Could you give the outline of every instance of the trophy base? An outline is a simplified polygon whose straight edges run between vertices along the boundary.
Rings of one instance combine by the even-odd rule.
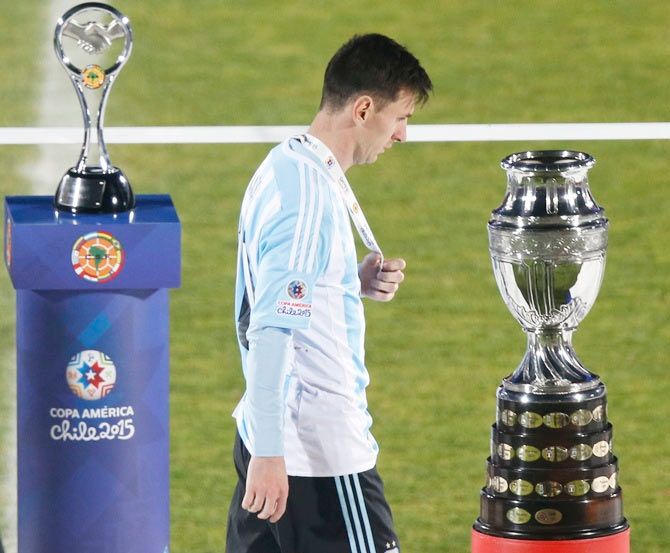
[[[553,539],[549,540],[537,539],[523,539],[503,537],[488,534],[480,531],[475,527],[471,534],[472,553],[597,553],[630,553],[630,530],[626,524],[609,535],[597,537],[585,537],[581,539]]]
[[[79,172],[74,168],[69,169],[60,182],[54,200],[55,207],[59,210],[74,213],[114,213],[127,211],[135,207],[135,198],[129,183],[122,171],[114,166],[110,172],[105,172],[99,167],[88,167],[85,172]]]
[[[523,540],[542,542],[562,540],[581,540],[582,545],[589,540],[620,533],[628,527],[623,511],[622,491],[618,483],[618,461],[612,450],[612,426],[607,417],[606,385],[599,381],[597,387],[578,393],[535,394],[509,391],[503,383],[497,391],[496,422],[492,425],[490,455],[487,461],[487,479],[480,495],[480,516],[474,526],[475,531],[503,540]],[[538,548],[527,551],[542,551],[546,549]],[[509,551],[505,548],[490,551]]]

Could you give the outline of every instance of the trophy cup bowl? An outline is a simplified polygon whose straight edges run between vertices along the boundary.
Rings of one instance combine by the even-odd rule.
[[[73,213],[86,212],[109,213],[127,211],[135,206],[134,195],[127,178],[121,170],[111,164],[103,136],[104,113],[110,90],[120,70],[127,61],[132,49],[132,32],[128,18],[112,7],[98,2],[87,2],[71,8],[58,20],[54,36],[54,47],[59,60],[67,72],[74,87],[81,107],[84,121],[84,138],[79,159],[76,165],[68,170],[59,183],[54,202],[57,209]],[[95,138],[91,132],[95,128]]]
[[[595,201],[588,186],[587,171],[596,163],[589,154],[567,151],[538,151],[512,154],[501,162],[507,173],[507,190],[502,205],[494,210],[488,227],[490,250],[496,282],[506,305],[528,335],[528,350],[517,370],[503,382],[505,389],[522,392],[549,393],[575,392],[597,387],[600,380],[582,365],[571,346],[571,335],[592,307],[600,288],[605,266],[608,222],[602,209]]]
[[[504,540],[517,539],[530,541],[525,551],[535,553],[576,539],[579,545],[565,551],[605,551],[610,538],[625,546],[628,524],[623,515],[622,491],[618,484],[618,461],[612,450],[612,425],[608,420],[605,384],[583,365],[572,346],[572,335],[594,304],[602,282],[606,258],[608,223],[605,213],[592,196],[586,174],[596,161],[587,153],[565,150],[516,152],[500,162],[507,175],[507,188],[502,204],[493,211],[488,226],[490,251],[496,283],[507,307],[527,334],[527,349],[519,366],[498,387],[496,422],[492,425],[490,455],[487,461],[487,480],[480,497],[480,516],[473,527],[473,553],[518,549]]]

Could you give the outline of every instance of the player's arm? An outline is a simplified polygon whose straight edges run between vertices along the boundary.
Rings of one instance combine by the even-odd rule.
[[[284,514],[288,493],[288,479],[284,462],[283,429],[283,414],[284,410],[283,381],[288,368],[290,347],[292,347],[292,332],[288,329],[269,326],[260,328],[252,326],[247,333],[249,344],[249,352],[247,358],[247,400],[245,408],[250,431],[254,436],[254,451],[248,469],[246,484],[246,492],[242,502],[242,507],[253,513],[258,513],[259,518],[276,522]]]
[[[361,295],[377,301],[390,301],[394,296],[398,289],[400,284],[404,279],[404,275],[403,271],[407,265],[403,259],[385,259],[383,265],[380,269],[380,255],[374,252],[368,254],[359,265],[358,270],[359,278],[361,282]]]

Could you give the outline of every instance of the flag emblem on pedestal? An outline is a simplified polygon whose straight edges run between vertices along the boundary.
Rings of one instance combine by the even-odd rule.
[[[80,278],[97,283],[104,283],[116,277],[122,269],[125,258],[124,252],[120,242],[109,233],[101,232],[93,232],[79,238],[73,246],[71,260],[74,271]]]

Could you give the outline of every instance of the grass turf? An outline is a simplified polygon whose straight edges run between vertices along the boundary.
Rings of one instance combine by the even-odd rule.
[[[670,547],[670,445],[663,429],[670,416],[667,370],[670,294],[664,206],[669,142],[408,144],[385,154],[375,166],[354,168],[349,177],[386,254],[408,259],[407,278],[394,303],[368,304],[368,363],[372,376],[369,398],[382,451],[379,464],[405,550],[427,552],[468,551],[469,527],[478,514],[478,491],[484,479],[489,427],[495,415],[495,390],[501,378],[515,367],[524,352],[524,336],[499,297],[490,268],[486,235],[487,215],[502,199],[505,180],[497,161],[509,152],[530,148],[571,147],[587,150],[599,160],[590,177],[596,199],[605,206],[611,222],[608,264],[600,297],[574,338],[578,355],[607,382],[627,516],[632,523],[633,550],[660,553]],[[136,39],[135,50],[110,96],[107,125],[307,124],[316,108],[324,65],[337,46],[355,32],[380,31],[395,37],[419,55],[436,82],[436,96],[412,120],[418,123],[668,120],[669,14],[664,2],[457,2],[369,3],[364,11],[351,2],[240,2],[154,0],[113,3],[132,18]],[[244,187],[268,146],[110,146],[113,161],[125,170],[138,193],[169,192],[178,206],[184,229],[184,283],[172,296],[171,471],[172,551],[207,553],[223,549],[227,505],[234,481],[230,457],[233,427],[229,414],[243,388],[232,322],[232,300],[237,212]],[[34,35],[40,2],[19,3],[1,22],[0,63],[13,78],[0,82],[0,125],[34,125],[33,105],[40,88],[32,72],[44,38],[27,41],[21,37]],[[19,167],[35,153],[33,148],[1,147],[2,193],[29,193]],[[6,276],[2,278],[2,346],[11,348],[12,292]]]

